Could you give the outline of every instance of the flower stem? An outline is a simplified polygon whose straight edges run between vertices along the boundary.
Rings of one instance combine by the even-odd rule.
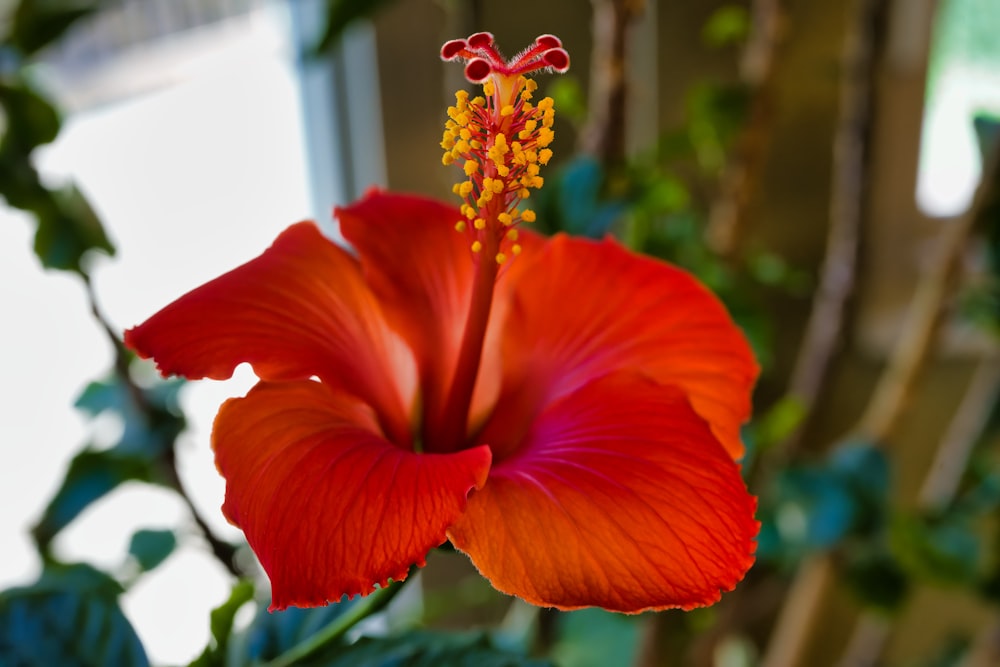
[[[388,587],[380,588],[350,607],[326,626],[319,631],[267,663],[262,667],[288,667],[315,654],[338,641],[353,627],[363,620],[385,608],[404,586],[405,581],[391,583]]]
[[[435,450],[446,452],[457,451],[464,445],[472,397],[482,356],[482,350],[492,305],[494,285],[498,274],[498,265],[494,258],[500,243],[490,238],[479,254],[470,305],[454,375],[442,415],[442,421],[434,432],[436,437]]]

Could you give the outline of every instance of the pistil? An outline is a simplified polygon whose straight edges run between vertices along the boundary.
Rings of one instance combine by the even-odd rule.
[[[543,34],[531,47],[509,61],[504,61],[488,33],[476,33],[465,40],[453,40],[441,47],[443,60],[466,60],[465,74],[470,82],[483,84],[483,95],[470,99],[467,91],[456,92],[456,104],[448,109],[449,116],[441,144],[445,151],[441,162],[461,166],[467,180],[455,184],[453,191],[462,198],[461,218],[454,227],[470,239],[469,245],[476,267],[471,299],[456,366],[439,423],[430,423],[425,431],[425,441],[436,451],[455,451],[466,446],[469,412],[483,352],[483,347],[493,302],[493,290],[502,265],[521,252],[517,226],[535,221],[535,212],[519,206],[533,188],[540,188],[544,182],[538,171],[550,160],[554,111],[551,98],[543,98],[536,106],[530,101],[538,85],[525,75],[543,69],[565,72],[569,66],[569,57],[556,37]]]

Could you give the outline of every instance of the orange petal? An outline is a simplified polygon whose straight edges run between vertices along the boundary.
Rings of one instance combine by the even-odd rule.
[[[504,345],[505,374],[504,403],[521,403],[520,421],[526,426],[534,412],[554,398],[574,390],[592,378],[621,369],[634,369],[664,385],[675,385],[686,392],[695,411],[710,423],[713,432],[735,459],[743,454],[739,427],[750,417],[750,394],[759,371],[745,338],[716,297],[686,272],[663,262],[631,253],[609,239],[601,243],[559,235],[520,266],[512,267],[511,281],[516,291],[506,326]]]
[[[224,513],[242,529],[272,582],[272,610],[291,606],[313,606],[372,591],[375,583],[404,579],[411,564],[423,565],[427,551],[445,540],[445,530],[463,511],[469,491],[483,485],[492,460],[487,446],[444,455],[416,454],[397,447],[383,438],[371,408],[347,394],[336,393],[320,382],[259,383],[245,398],[229,400],[222,406],[214,426],[213,439],[218,468],[227,481]]]
[[[413,359],[399,338],[388,328],[354,258],[323,236],[313,223],[303,221],[285,230],[261,256],[186,294],[125,334],[126,345],[145,358],[153,358],[164,375],[174,374],[192,378],[227,379],[239,363],[249,362],[258,376],[266,380],[303,379],[318,375],[326,382],[347,388],[377,407],[381,417],[391,423],[397,442],[407,439],[407,411],[414,392]]]
[[[465,552],[496,588],[537,605],[571,609],[592,605],[627,613],[678,607],[686,609],[711,604],[740,581],[752,563],[758,524],[753,517],[757,500],[748,494],[737,466],[692,409],[680,389],[660,386],[636,373],[619,373],[591,382],[548,407],[533,424],[516,456],[496,463],[485,486],[471,496],[467,510],[447,534],[454,545]]]
[[[453,376],[470,303],[474,265],[467,236],[454,230],[455,223],[463,217],[457,208],[432,200],[417,197],[373,192],[353,205],[335,210],[344,237],[356,248],[368,283],[378,298],[391,325],[407,340],[414,352],[420,372],[425,413],[436,414],[443,408],[444,394]]]

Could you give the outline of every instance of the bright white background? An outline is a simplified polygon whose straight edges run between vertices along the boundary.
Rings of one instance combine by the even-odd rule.
[[[185,291],[259,254],[286,225],[310,215],[298,92],[286,16],[280,4],[239,19],[222,34],[189,35],[187,44],[211,43],[210,51],[186,60],[145,93],[70,117],[56,144],[44,150],[38,164],[55,184],[70,174],[96,207],[119,251],[115,260],[99,257],[92,270],[100,303],[118,329],[136,324]],[[15,211],[0,207],[0,411],[0,435],[4,464],[0,469],[0,533],[3,537],[0,588],[29,582],[40,569],[27,531],[57,487],[69,458],[96,434],[94,428],[70,407],[83,387],[109,370],[112,351],[88,313],[84,291],[74,276],[43,271],[31,251],[34,222]],[[192,659],[209,641],[209,610],[227,597],[230,583],[224,571],[193,538],[124,597],[123,605],[155,663],[181,663]],[[113,570],[121,563],[131,534],[138,528],[181,528],[196,534],[180,503],[170,493],[136,485],[126,487],[93,506],[56,541],[57,553],[66,560],[84,560]],[[179,444],[180,472],[206,518],[227,538],[240,536],[220,515],[224,485],[214,469],[208,439],[212,418],[223,398],[244,393],[254,378],[244,370],[230,383],[195,382],[184,391],[183,404],[192,425]]]

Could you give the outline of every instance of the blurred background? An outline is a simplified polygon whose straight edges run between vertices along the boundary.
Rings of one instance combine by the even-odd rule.
[[[0,92],[4,135],[0,145],[0,305],[2,309],[0,518],[2,587],[28,586],[53,563],[85,562],[123,585],[120,606],[154,664],[187,664],[217,639],[208,617],[253,562],[219,512],[223,490],[207,444],[212,418],[223,398],[243,393],[255,379],[246,371],[226,383],[163,384],[129,361],[114,337],[182,293],[258,254],[289,222],[312,217],[336,237],[330,211],[375,185],[448,199],[455,174],[437,165],[445,107],[465,84],[460,67],[437,58],[443,41],[487,29],[510,55],[544,32],[560,36],[573,61],[568,75],[539,77],[540,89],[557,100],[555,157],[537,206],[542,229],[598,237],[613,233],[633,248],[686,266],[718,293],[750,336],[762,366],[743,468],[752,492],[760,497],[758,563],[745,581],[714,608],[625,618],[599,612],[541,613],[495,594],[460,554],[434,553],[410,601],[401,599],[392,627],[497,627],[507,641],[562,665],[983,666],[1000,664],[1000,468],[997,457],[1000,200],[1000,4],[995,0],[703,0],[504,0],[10,0],[1,3]],[[247,609],[236,626],[261,622]]]

